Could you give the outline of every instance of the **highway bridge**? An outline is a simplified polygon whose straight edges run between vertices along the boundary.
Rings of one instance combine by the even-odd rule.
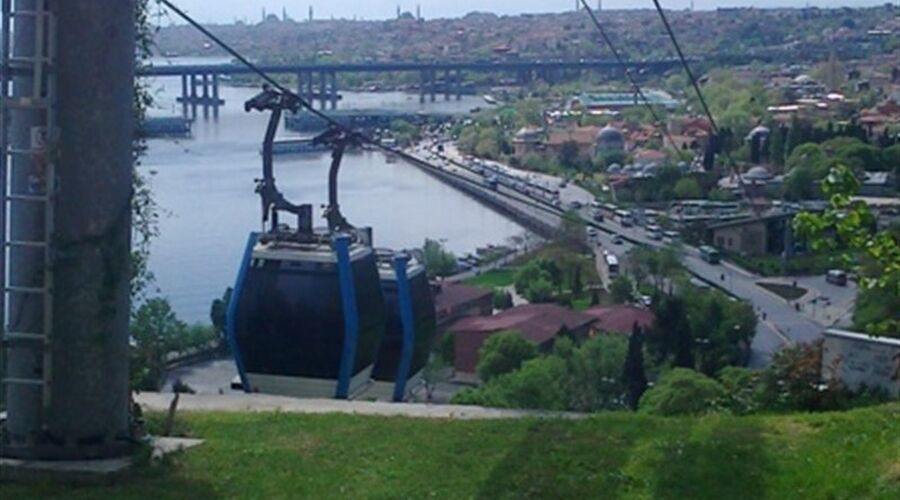
[[[270,75],[290,75],[296,77],[298,94],[309,101],[318,101],[322,109],[329,107],[336,109],[339,96],[336,75],[343,73],[370,73],[403,72],[420,73],[420,102],[425,102],[428,97],[433,103],[439,90],[443,88],[445,99],[449,100],[453,94],[459,99],[463,91],[464,73],[504,73],[514,75],[522,84],[537,78],[553,81],[565,73],[578,72],[601,72],[609,74],[624,74],[625,67],[614,60],[592,59],[581,59],[574,61],[550,60],[519,60],[456,62],[393,62],[273,65],[261,65],[260,69]],[[254,71],[242,65],[174,65],[150,66],[139,70],[137,75],[148,77],[180,77],[182,81],[182,94],[179,100],[185,107],[189,105],[219,108],[224,102],[219,95],[220,76],[252,75]],[[635,61],[629,65],[631,70],[641,73],[659,73],[677,67],[679,63],[677,58],[647,61]]]

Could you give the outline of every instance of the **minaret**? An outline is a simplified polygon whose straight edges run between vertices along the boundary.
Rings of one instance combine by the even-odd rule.
[[[282,11],[282,21],[286,22],[288,19],[287,13],[286,11],[286,7],[283,6]]]
[[[308,15],[308,19],[311,23],[314,19],[314,12],[313,7],[311,4],[309,7]]]
[[[397,19],[400,19],[401,17],[401,9],[400,5],[397,5],[396,10],[396,15]]]
[[[417,4],[416,9],[416,16],[417,20],[422,20],[421,12],[421,8],[420,4]]]
[[[265,7],[263,7],[262,10],[262,22],[265,22],[267,18],[267,13]]]

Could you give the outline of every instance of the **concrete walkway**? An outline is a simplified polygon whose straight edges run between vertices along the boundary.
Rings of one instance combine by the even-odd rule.
[[[416,418],[475,420],[537,418],[585,418],[585,414],[558,412],[495,409],[473,406],[350,401],[323,399],[301,399],[259,394],[227,394],[223,395],[205,394],[191,395],[182,393],[178,406],[179,411],[226,412],[277,412],[303,414],[344,414],[378,416],[398,416]],[[170,393],[152,393],[147,392],[136,395],[135,399],[145,410],[162,412],[167,411],[174,395]]]

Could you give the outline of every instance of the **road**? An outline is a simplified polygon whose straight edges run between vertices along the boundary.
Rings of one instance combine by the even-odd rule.
[[[753,305],[760,320],[752,343],[751,366],[757,367],[766,365],[773,354],[786,344],[811,342],[821,338],[823,330],[846,317],[852,309],[855,290],[854,286],[838,287],[826,283],[824,277],[819,276],[796,278],[764,278],[729,263],[713,265],[702,260],[697,248],[683,245],[683,262],[688,271],[701,280]],[[590,205],[594,198],[590,192],[572,183],[563,188],[561,180],[550,175],[519,171],[505,166],[510,172],[549,187],[556,186],[559,190],[559,196],[562,207],[571,207],[575,201],[582,206],[579,212],[587,223],[601,230],[595,238],[595,255],[604,247],[621,258],[636,244],[659,248],[669,243],[650,239],[642,227],[624,227],[614,221],[593,222]],[[795,281],[801,287],[810,291],[798,301],[788,301],[757,284],[761,282],[774,282],[791,284]],[[463,162],[463,158],[455,148],[445,144],[445,154],[456,161]],[[481,176],[460,167],[450,167],[463,174],[480,181]],[[617,245],[612,242],[615,234],[621,235],[626,241]],[[797,311],[796,304],[800,304],[801,310]]]

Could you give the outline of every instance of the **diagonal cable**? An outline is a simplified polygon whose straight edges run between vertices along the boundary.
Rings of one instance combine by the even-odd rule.
[[[629,80],[634,90],[638,95],[650,113],[655,123],[660,129],[665,136],[672,148],[679,151],[667,128],[663,123],[656,111],[636,80],[629,65],[624,59],[618,51],[597,17],[592,8],[588,5],[587,0],[580,0],[607,46],[620,66],[623,67],[626,76]]]

